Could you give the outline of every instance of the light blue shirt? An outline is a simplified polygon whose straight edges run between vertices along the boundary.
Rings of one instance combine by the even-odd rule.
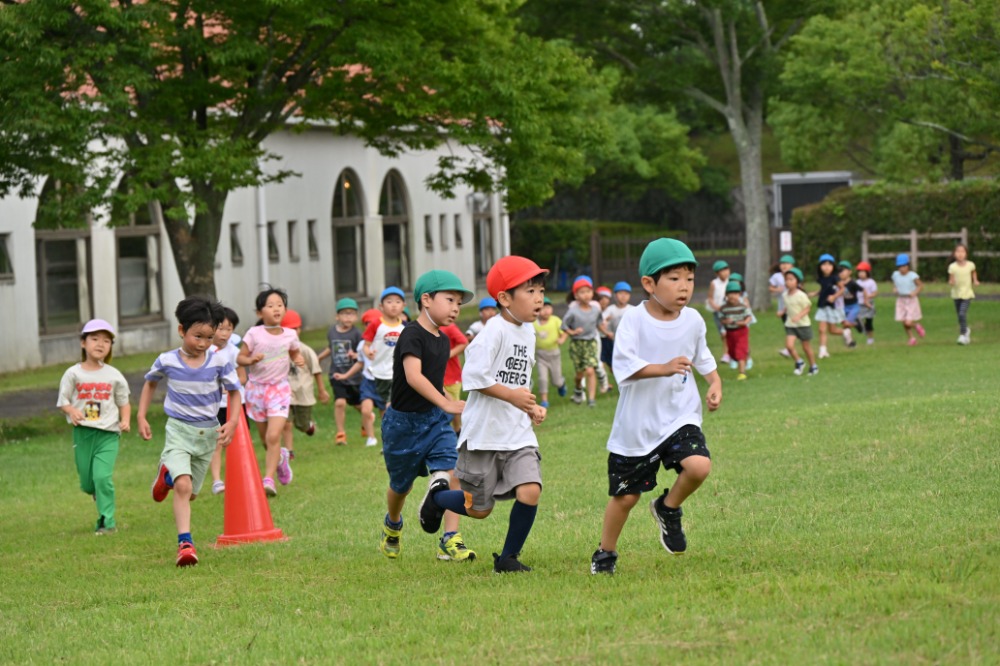
[[[911,295],[916,289],[916,283],[919,279],[919,275],[915,271],[911,270],[905,275],[898,271],[894,271],[892,275],[892,280],[898,295],[905,296]]]

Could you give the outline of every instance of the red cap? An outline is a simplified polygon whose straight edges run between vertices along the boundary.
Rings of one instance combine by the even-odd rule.
[[[612,292],[610,288],[602,285],[596,289],[597,296],[605,296],[609,298],[613,296]]]
[[[299,314],[294,310],[288,309],[280,323],[283,328],[290,328],[292,329],[302,327],[302,320]]]
[[[582,277],[576,280],[573,284],[572,288],[572,292],[574,295],[580,289],[585,287],[593,289],[592,283]]]
[[[863,270],[871,273],[872,269],[870,263],[865,261],[857,263],[856,270]]]
[[[376,308],[371,308],[364,313],[361,317],[361,321],[366,325],[369,325],[372,321],[377,321],[382,317],[382,312]]]
[[[486,285],[488,293],[495,299],[499,292],[516,287],[541,274],[547,274],[550,270],[540,268],[535,262],[524,257],[511,255],[498,260],[489,271],[486,277]]]

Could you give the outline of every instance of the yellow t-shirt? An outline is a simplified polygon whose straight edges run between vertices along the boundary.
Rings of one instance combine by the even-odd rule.
[[[811,304],[809,298],[803,290],[797,289],[794,294],[786,293],[784,297],[786,317],[785,326],[793,328],[800,327],[807,327],[811,324],[808,313],[797,321],[793,322],[793,317],[804,311],[808,311]]]
[[[558,348],[558,339],[560,335],[560,329],[562,325],[562,320],[558,317],[554,315],[549,317],[548,321],[543,325],[537,318],[533,325],[534,325],[536,336],[536,349],[541,350],[552,350]]]
[[[950,264],[948,270],[949,276],[954,276],[954,283],[951,289],[951,298],[956,299],[974,299],[975,295],[973,291],[972,276],[976,269],[975,264],[970,261],[966,261],[964,266],[960,265],[956,262]]]

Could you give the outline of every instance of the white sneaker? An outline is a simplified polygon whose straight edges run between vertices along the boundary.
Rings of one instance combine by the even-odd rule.
[[[788,350],[787,348],[785,349],[781,349],[779,352],[780,355],[786,358],[791,358],[791,354]]]
[[[826,347],[821,345],[818,356],[821,359],[830,357],[830,355]]]
[[[368,447],[372,447],[377,446],[378,442],[376,438],[373,436],[369,436],[366,440],[366,441],[365,445]]]
[[[869,345],[873,345],[875,341],[874,338],[867,338],[867,344]]]
[[[968,345],[970,340],[968,336],[966,335],[960,335],[957,341],[958,345]]]
[[[217,495],[225,491],[225,484],[222,480],[218,480],[213,482],[211,489],[212,495]]]
[[[728,363],[732,360],[728,353],[726,353],[721,357],[720,361],[723,363]]]

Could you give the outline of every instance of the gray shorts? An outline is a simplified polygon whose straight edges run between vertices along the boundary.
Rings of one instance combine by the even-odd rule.
[[[815,315],[815,320],[818,322],[822,322],[835,325],[842,323],[846,317],[843,309],[838,308],[832,307],[819,307]]]
[[[167,467],[173,480],[185,475],[191,476],[193,493],[197,495],[200,491],[216,446],[219,434],[217,430],[218,424],[207,424],[203,427],[196,426],[171,417],[167,417],[165,445],[161,457],[161,463]]]
[[[537,447],[529,447],[511,451],[479,450],[469,451],[464,441],[459,450],[455,473],[461,483],[462,490],[470,494],[473,500],[472,508],[479,511],[492,509],[496,500],[504,500],[515,499],[517,486],[530,483],[542,484],[540,469],[541,456]]]
[[[794,327],[786,326],[785,329],[786,336],[793,336],[802,341],[808,341],[812,339],[813,335],[812,330],[810,326],[804,326]]]

